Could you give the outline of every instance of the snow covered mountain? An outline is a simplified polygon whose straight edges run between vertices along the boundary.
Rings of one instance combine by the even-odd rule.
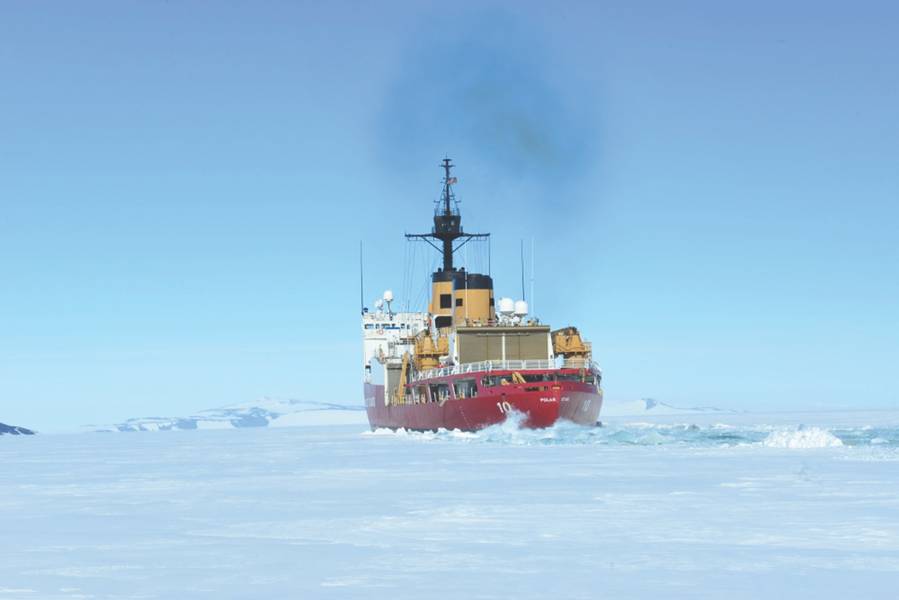
[[[0,423],[0,435],[8,434],[11,435],[33,435],[36,433],[34,431],[21,427],[7,425],[3,423]]]
[[[129,419],[121,423],[110,425],[88,425],[84,428],[90,431],[117,431],[122,432],[141,431],[248,428],[252,427],[276,427],[312,425],[366,424],[367,419],[364,407],[331,403],[288,399],[263,398],[257,401],[201,411],[193,415],[180,417],[142,417]]]
[[[650,398],[645,398],[635,401],[608,401],[604,403],[600,417],[637,416],[660,416],[710,414],[734,414],[738,411],[710,406],[680,407]]]

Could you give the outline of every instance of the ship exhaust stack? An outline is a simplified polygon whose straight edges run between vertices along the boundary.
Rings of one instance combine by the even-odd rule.
[[[454,325],[478,324],[485,325],[496,321],[495,304],[492,278],[488,275],[468,273],[464,268],[453,272],[439,271],[432,274],[432,293],[429,311],[434,317],[436,329],[443,329]]]

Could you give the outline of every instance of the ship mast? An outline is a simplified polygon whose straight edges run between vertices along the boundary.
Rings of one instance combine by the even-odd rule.
[[[451,272],[456,270],[453,264],[453,254],[472,239],[484,239],[489,237],[490,233],[480,234],[469,234],[464,232],[461,225],[461,217],[452,187],[457,181],[456,177],[451,176],[451,170],[454,165],[448,157],[443,159],[441,166],[445,171],[442,196],[436,207],[433,220],[434,225],[430,234],[406,234],[406,239],[422,239],[441,252],[443,259],[443,272]],[[440,241],[439,245],[431,240]],[[461,239],[461,243],[454,242]]]

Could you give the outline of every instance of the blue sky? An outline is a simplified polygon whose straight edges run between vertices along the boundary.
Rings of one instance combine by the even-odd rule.
[[[519,240],[535,240],[536,313],[553,325],[577,324],[594,343],[609,400],[653,397],[670,402],[759,409],[899,406],[893,371],[899,352],[899,244],[896,239],[899,193],[899,52],[892,2],[756,2],[737,7],[714,1],[566,3],[404,3],[146,2],[3,3],[0,24],[0,421],[51,430],[146,415],[178,414],[269,395],[360,403],[357,241],[366,242],[367,296],[418,289],[428,276],[421,248],[411,285],[403,277],[410,260],[401,233],[427,230],[445,153],[455,158],[465,227],[493,232],[492,269],[499,295],[517,294]]]

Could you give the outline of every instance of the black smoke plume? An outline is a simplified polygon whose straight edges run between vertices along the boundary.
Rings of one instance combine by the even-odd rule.
[[[382,109],[378,130],[380,156],[395,166],[420,170],[423,161],[434,162],[448,152],[461,163],[478,166],[485,176],[536,187],[535,192],[552,204],[562,203],[563,194],[546,194],[548,187],[558,190],[575,183],[595,162],[597,149],[594,104],[570,66],[550,57],[546,41],[508,13],[490,12],[436,17],[422,24],[421,34],[409,44]]]

